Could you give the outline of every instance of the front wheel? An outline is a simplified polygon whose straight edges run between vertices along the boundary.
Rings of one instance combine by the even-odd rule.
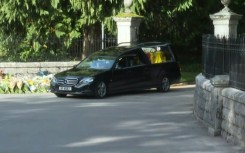
[[[160,85],[157,89],[159,91],[164,92],[168,92],[170,88],[170,83],[168,78],[167,77],[163,77]]]
[[[106,84],[102,81],[98,83],[95,87],[95,96],[98,98],[104,98],[107,94],[107,89]]]

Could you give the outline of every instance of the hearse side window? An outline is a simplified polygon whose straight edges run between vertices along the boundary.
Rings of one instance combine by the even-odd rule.
[[[136,66],[143,65],[142,61],[141,60],[137,54],[128,54],[126,55],[125,55],[119,58],[117,62],[116,67],[117,69],[126,68],[132,67]]]
[[[174,60],[174,59],[168,46],[152,46],[150,47],[143,47],[142,49],[152,64],[162,63],[171,62]]]

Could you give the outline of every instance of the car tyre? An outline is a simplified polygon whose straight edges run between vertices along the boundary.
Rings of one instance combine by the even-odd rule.
[[[98,98],[104,98],[107,94],[107,88],[106,84],[102,81],[98,83],[97,83],[95,87],[95,96]]]
[[[157,89],[158,91],[163,92],[168,92],[170,89],[170,83],[168,78],[167,77],[163,77],[161,81],[160,85]]]
[[[66,97],[67,95],[68,94],[63,94],[55,93],[56,96],[62,98],[62,97]]]

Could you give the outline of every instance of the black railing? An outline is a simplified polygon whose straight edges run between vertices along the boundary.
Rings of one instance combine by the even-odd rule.
[[[222,38],[217,38],[211,35],[204,35],[202,40],[203,60],[203,74],[208,78],[210,78],[216,75],[227,74],[227,64],[225,64],[225,56],[227,52],[225,45],[226,39]]]
[[[238,39],[233,42],[232,41],[231,51],[230,58],[231,56],[230,62],[231,60],[230,67],[230,83],[232,87],[235,87],[240,89],[245,90],[245,36],[242,37]]]
[[[202,43],[203,63],[203,73],[207,78],[211,78],[216,75],[229,75],[230,77],[230,86],[236,88],[243,90],[245,90],[245,40],[245,36],[239,36],[235,38],[227,38],[223,37],[223,38],[216,37],[212,35],[203,35]]]

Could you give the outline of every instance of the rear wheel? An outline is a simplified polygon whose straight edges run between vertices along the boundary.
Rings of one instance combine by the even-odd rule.
[[[98,83],[97,84],[95,87],[95,96],[98,98],[104,98],[107,94],[107,88],[106,84],[102,81]]]
[[[66,97],[68,95],[66,94],[55,93],[56,96],[59,97]]]
[[[161,81],[160,86],[156,89],[159,91],[164,92],[168,92],[170,88],[170,83],[168,78],[167,77],[163,77]]]

